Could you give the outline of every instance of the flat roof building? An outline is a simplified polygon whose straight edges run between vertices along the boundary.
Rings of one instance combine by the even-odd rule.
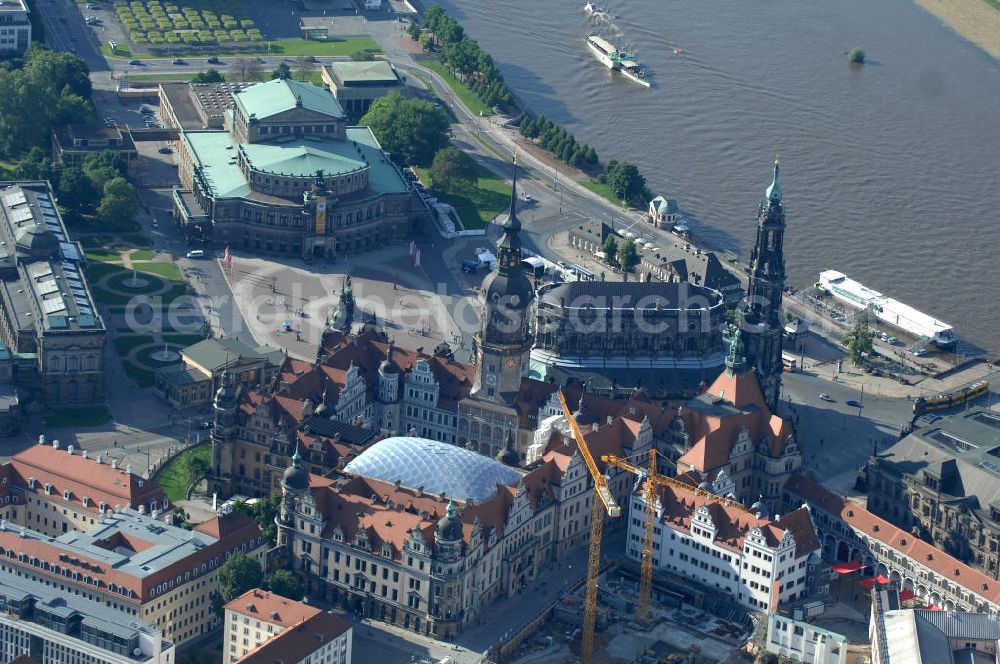
[[[52,140],[53,160],[68,166],[81,166],[88,157],[106,151],[114,152],[131,171],[138,159],[138,152],[130,132],[126,129],[125,133],[117,126],[107,126],[103,124],[69,124],[52,129]]]
[[[47,584],[54,590],[122,612],[151,625],[167,639],[180,645],[211,630],[216,620],[211,608],[211,595],[219,590],[218,571],[230,554],[239,551],[260,559],[266,545],[254,520],[236,513],[222,514],[189,530],[159,521],[132,509],[123,508],[119,511],[108,510],[87,533],[71,531],[54,538],[28,528],[0,521],[0,572]]]
[[[392,64],[384,60],[354,61],[333,62],[323,66],[321,74],[323,82],[328,86],[334,97],[350,116],[359,117],[368,111],[374,100],[404,86],[404,81]]]
[[[31,44],[32,30],[29,16],[30,11],[25,0],[0,0],[0,51],[15,51],[19,53],[25,52]]]
[[[174,644],[163,639],[162,634],[152,625],[130,614],[68,592],[60,591],[48,583],[2,571],[0,579],[0,661],[22,661],[16,658],[37,655],[41,664],[172,664],[174,660]]]
[[[225,606],[225,631],[223,647],[229,651],[223,657],[224,664],[273,664],[278,661],[287,664],[299,664],[303,662],[312,662],[328,664],[352,664],[352,623],[337,616],[301,602],[288,599],[273,593],[258,589],[252,589]]]
[[[167,125],[184,130],[223,129],[226,112],[232,110],[235,104],[233,94],[247,87],[255,85],[255,82],[221,82],[217,83],[160,83],[159,90],[161,116]]]
[[[33,367],[33,371],[18,371],[14,377],[16,385],[27,398],[47,406],[103,404],[105,400],[104,379],[104,351],[106,331],[88,286],[83,251],[78,243],[70,241],[49,182],[0,182],[0,336],[15,358],[15,365]]]

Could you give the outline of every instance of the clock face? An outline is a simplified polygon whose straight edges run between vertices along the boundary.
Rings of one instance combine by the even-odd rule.
[[[495,384],[497,379],[495,375],[493,374],[486,374],[485,379],[484,377],[485,382],[489,385],[493,385]]]
[[[504,360],[504,364],[505,368],[512,369],[518,366],[519,361],[517,357],[509,357]]]

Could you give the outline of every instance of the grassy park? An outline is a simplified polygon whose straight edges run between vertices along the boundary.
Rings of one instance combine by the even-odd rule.
[[[455,192],[442,192],[431,188],[435,197],[441,202],[446,203],[454,207],[467,230],[485,228],[497,215],[509,208],[511,192],[511,187],[506,181],[484,167],[476,163],[477,168],[478,184],[474,187]],[[429,186],[431,180],[428,169],[418,167],[416,170],[422,182]]]
[[[210,443],[204,443],[187,450],[175,457],[165,466],[157,478],[160,485],[172,503],[187,498],[187,489],[210,469],[212,448]]]
[[[465,85],[440,61],[435,59],[420,61],[421,65],[437,73],[448,85],[465,106],[473,113],[485,117],[493,114],[492,108],[483,102],[481,98],[472,90]]]

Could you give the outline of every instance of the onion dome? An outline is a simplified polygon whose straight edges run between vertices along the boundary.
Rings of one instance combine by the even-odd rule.
[[[463,537],[463,529],[461,521],[457,517],[457,510],[453,501],[449,501],[446,512],[446,516],[439,520],[436,526],[436,538],[442,541],[449,542],[453,542],[460,541]]]
[[[303,491],[307,489],[309,485],[309,473],[303,466],[299,452],[298,443],[296,446],[292,459],[292,464],[283,472],[282,484],[284,488],[297,491]]]

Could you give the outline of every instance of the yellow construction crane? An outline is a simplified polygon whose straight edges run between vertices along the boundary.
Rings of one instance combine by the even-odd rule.
[[[671,477],[661,474],[657,471],[656,450],[651,449],[648,468],[637,465],[626,459],[612,455],[602,455],[601,460],[610,466],[622,469],[644,479],[643,496],[645,504],[643,544],[641,566],[640,595],[637,617],[639,622],[645,622],[648,618],[651,594],[653,563],[653,544],[656,515],[657,489],[661,486],[675,486],[686,491],[693,491],[697,494],[711,497],[726,505],[735,505],[745,510],[742,505],[729,499],[719,497],[703,489],[692,487]]]
[[[561,390],[558,396],[569,426],[572,432],[581,456],[584,460],[594,484],[594,493],[591,507],[589,552],[582,633],[581,634],[581,659],[583,664],[590,664],[592,660],[597,602],[598,579],[600,571],[600,553],[603,528],[603,519],[605,511],[610,517],[618,518],[622,513],[609,488],[605,477],[600,471],[576,422]]]

